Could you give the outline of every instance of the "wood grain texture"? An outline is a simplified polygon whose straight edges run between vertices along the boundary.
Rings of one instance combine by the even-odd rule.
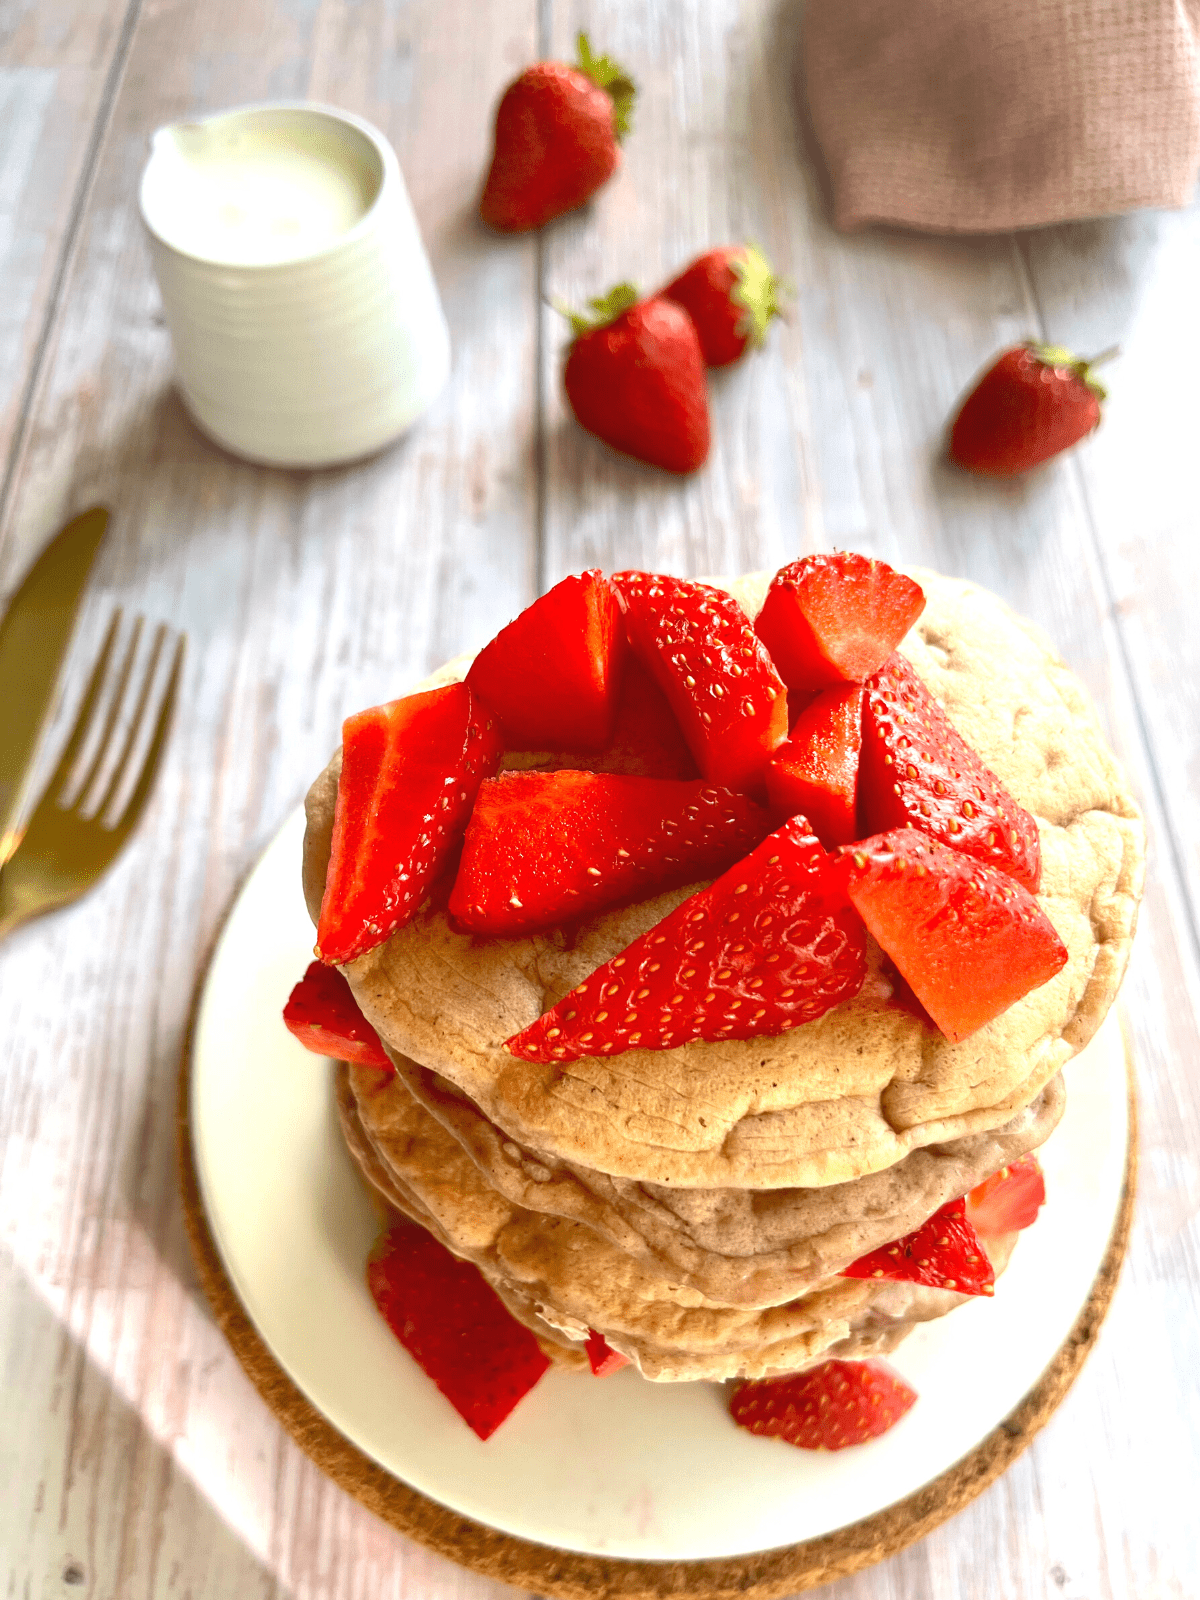
[[[74,909],[22,931],[0,950],[0,1594],[486,1600],[508,1592],[406,1542],[321,1476],[262,1406],[203,1307],[185,1250],[172,1155],[173,1082],[195,979],[234,887],[330,750],[346,712],[400,691],[443,658],[484,641],[540,588],[587,564],[736,572],[838,544],[982,580],[1041,623],[1089,686],[1144,800],[1152,836],[1151,878],[1125,1004],[1142,1081],[1141,1197],[1126,1275],[1093,1355],[1060,1411],[1029,1452],[974,1505],[915,1548],[826,1590],[833,1600],[1197,1600],[1200,1538],[1192,1502],[1200,1470],[1200,1006],[1196,576],[1195,406],[1186,389],[1199,344],[1200,212],[1131,218],[1004,238],[949,241],[878,232],[843,238],[830,230],[796,92],[796,0],[628,0],[602,9],[576,0],[146,0],[142,8],[9,0],[0,14],[0,457],[11,469],[0,534],[0,595],[69,512],[104,497],[116,512],[74,661],[87,659],[113,600],[172,620],[192,636],[183,710],[150,815],[103,886]],[[310,475],[238,464],[197,436],[169,389],[170,356],[133,201],[149,133],[162,121],[255,98],[326,98],[377,121],[397,145],[446,304],[456,356],[451,388],[405,442],[362,466]],[[712,381],[713,460],[687,483],[619,459],[576,429],[561,405],[562,323],[543,297],[580,301],[627,276],[655,286],[701,247],[756,237],[797,287],[793,313],[758,356]],[[643,93],[621,172],[589,207],[536,240],[488,237],[472,210],[500,86],[541,47],[568,56],[578,27],[631,68]],[[970,376],[1000,344],[1033,332],[1092,350],[1121,340],[1105,426],[1080,451],[1019,484],[997,487],[954,474],[940,461],[943,424]]]

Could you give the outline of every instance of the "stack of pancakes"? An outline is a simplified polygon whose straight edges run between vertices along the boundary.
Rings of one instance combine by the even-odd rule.
[[[384,1200],[478,1266],[516,1316],[563,1361],[578,1361],[590,1328],[655,1380],[773,1376],[831,1356],[864,1357],[891,1349],[915,1323],[939,1317],[966,1298],[948,1290],[838,1275],[854,1259],[916,1229],[939,1207],[1046,1140],[1065,1109],[1060,1068],[1090,1040],[1114,998],[1128,957],[1141,889],[1144,843],[1138,812],[1083,691],[1036,632],[975,586],[918,572],[929,605],[902,648],[958,729],[1039,823],[1044,867],[1039,900],[1070,953],[1063,971],[965,1041],[952,1045],[897,998],[894,973],[873,946],[863,992],[816,1021],[777,1037],[713,1042],[542,1065],[509,1056],[502,1044],[664,916],[699,885],[591,918],[576,928],[508,939],[476,939],[454,932],[438,895],[406,926],[343,969],[397,1071],[341,1067],[337,1093],[347,1144],[364,1177]],[[308,794],[304,873],[306,900],[316,921],[328,859],[340,759],[336,756]],[[763,600],[766,577],[728,584],[752,617]],[[1006,1263],[1015,1235],[984,1240],[998,1273]],[[431,684],[463,676],[466,660],[447,667]]]

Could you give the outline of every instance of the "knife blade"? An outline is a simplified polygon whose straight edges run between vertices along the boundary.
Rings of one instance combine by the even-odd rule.
[[[31,568],[0,623],[0,868],[10,858],[20,839],[17,823],[25,784],[53,705],[60,667],[66,655],[85,586],[110,518],[107,510],[97,505],[78,515],[61,530]]]

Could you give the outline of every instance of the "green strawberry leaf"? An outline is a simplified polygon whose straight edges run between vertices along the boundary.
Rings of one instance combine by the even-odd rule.
[[[586,32],[580,32],[577,43],[578,51],[577,68],[599,87],[608,93],[613,103],[613,129],[619,143],[630,130],[632,109],[636,95],[636,86],[625,70],[606,56],[594,57]]]
[[[788,291],[788,284],[774,273],[767,258],[755,244],[748,244],[741,253],[729,261],[737,280],[732,296],[734,302],[743,308],[745,313],[737,325],[737,332],[747,337],[753,345],[760,346],[764,341],[766,330],[772,318],[781,314],[780,300]]]
[[[569,320],[575,338],[609,324],[640,300],[640,292],[635,284],[622,282],[609,291],[607,295],[588,300],[591,316],[574,311],[563,302],[555,300],[550,302],[553,308]]]

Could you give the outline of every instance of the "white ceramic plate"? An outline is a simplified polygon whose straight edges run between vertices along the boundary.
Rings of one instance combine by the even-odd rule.
[[[247,1312],[280,1365],[338,1430],[395,1476],[454,1510],[510,1534],[573,1551],[645,1559],[700,1559],[741,1555],[829,1533],[904,1498],[971,1451],[1034,1385],[1068,1333],[1104,1256],[1121,1195],[1128,1131],[1124,1057],[1115,1016],[1067,1071],[1067,1114],[1041,1153],[1049,1199],[1037,1225],[1024,1236],[994,1298],[970,1304],[910,1335],[894,1361],[921,1396],[913,1410],[881,1440],[836,1454],[803,1452],[734,1427],[719,1385],[651,1385],[628,1369],[607,1380],[551,1372],[486,1444],[477,1439],[394,1339],[365,1289],[364,1263],[376,1232],[375,1214],[339,1137],[329,1063],[305,1051],[283,1027],[280,1009],[311,958],[313,933],[299,889],[303,816],[288,820],[245,884],[216,950],[198,1013],[191,1078],[191,1127],[201,1192],[218,1251]]]

